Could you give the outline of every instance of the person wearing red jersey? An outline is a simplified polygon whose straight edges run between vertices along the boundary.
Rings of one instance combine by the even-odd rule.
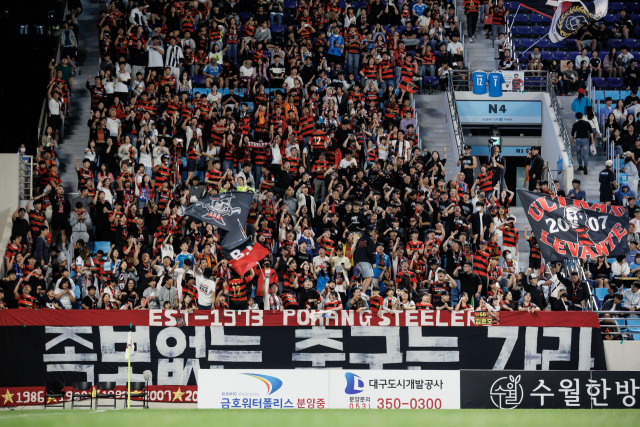
[[[23,285],[23,278],[20,278],[14,289],[14,296],[18,303],[18,309],[36,309],[36,298],[30,294],[32,290],[31,284],[28,282],[32,274],[37,270],[35,270],[29,274],[26,279],[27,281]]]
[[[372,313],[377,314],[381,314],[381,312],[384,301],[383,297],[380,294],[380,287],[374,284],[371,291],[372,293],[369,299],[369,302]]]
[[[240,277],[236,277],[229,280],[229,290],[230,308],[237,310],[248,310],[247,295],[249,293],[247,287],[253,279],[255,275],[254,271],[252,268],[247,276]]]
[[[422,293],[421,301],[416,304],[416,309],[418,310],[422,310],[433,311],[433,306],[431,302],[431,294],[430,294],[426,291]]]

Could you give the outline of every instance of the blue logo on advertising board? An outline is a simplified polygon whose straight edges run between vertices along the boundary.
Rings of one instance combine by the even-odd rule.
[[[364,383],[360,377],[350,372],[345,372],[345,376],[347,383],[345,390],[345,394],[356,394],[361,393],[364,389]]]

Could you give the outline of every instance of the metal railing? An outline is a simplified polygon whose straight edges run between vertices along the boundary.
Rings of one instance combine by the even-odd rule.
[[[18,154],[18,161],[20,162],[19,171],[19,194],[20,200],[27,200],[33,197],[34,183],[34,163],[33,156],[27,155],[22,155]]]
[[[456,146],[458,151],[456,155],[460,155],[465,152],[463,150],[464,144],[464,135],[460,120],[458,113],[455,95],[455,91],[453,88],[453,84],[452,79],[449,79],[449,83],[447,87],[447,91],[446,94],[449,108],[452,119],[452,124],[454,132]]]
[[[594,310],[597,314],[598,312],[600,328],[609,327],[614,330],[605,333],[614,337],[618,336],[640,335],[640,318],[630,318],[626,316],[634,315],[638,312],[622,311],[611,311]],[[607,314],[613,316],[609,318],[602,317]],[[633,320],[634,324],[630,325],[628,321]]]
[[[571,272],[578,272],[580,276],[580,280],[587,286],[589,293],[590,297],[586,304],[585,308],[589,311],[595,311],[598,307],[596,302],[595,295],[592,288],[587,281],[587,276],[585,271],[579,259],[575,258],[570,258],[565,260],[564,264],[566,270],[565,274],[568,278]]]
[[[572,151],[571,139],[570,139],[565,125],[561,115],[561,108],[552,83],[550,79],[547,79],[547,88],[546,92],[549,94],[551,102],[551,107],[553,108],[554,112],[559,128],[559,133],[558,137],[562,139],[564,146],[566,152],[568,157],[568,166],[572,166]]]

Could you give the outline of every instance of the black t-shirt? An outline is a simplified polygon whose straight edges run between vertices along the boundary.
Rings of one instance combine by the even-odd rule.
[[[15,221],[13,222],[12,233],[14,235],[18,235],[22,237],[22,244],[25,244],[27,241],[29,228],[29,224],[27,220],[23,218],[16,217]]]
[[[459,281],[460,279],[460,293],[465,292],[471,297],[477,293],[478,288],[482,283],[480,277],[477,273],[469,273],[469,274],[459,271],[458,276]],[[484,288],[483,291],[484,294]]]
[[[451,301],[449,300],[445,302],[441,300],[437,301],[434,301],[433,305],[436,309],[439,307],[445,306],[452,307]],[[447,309],[442,309],[443,311],[447,311]]]
[[[7,308],[12,309],[18,309],[18,304],[16,298],[15,300],[14,291],[16,284],[17,286],[17,281],[4,280],[0,280],[0,286],[4,291],[4,301],[6,304]]]
[[[473,205],[469,202],[464,202],[463,200],[458,202],[459,207],[460,205],[461,212],[464,217],[468,219],[473,212]]]
[[[295,256],[296,263],[299,268],[300,268],[305,261],[312,265],[312,256],[305,252],[298,251],[298,252]]]
[[[602,61],[601,62],[600,58],[593,58],[593,56],[590,60],[590,63],[591,67],[596,68],[600,66]]]
[[[98,300],[97,298],[92,299],[88,294],[87,296],[82,299],[82,304],[83,304],[91,309],[96,309]]]

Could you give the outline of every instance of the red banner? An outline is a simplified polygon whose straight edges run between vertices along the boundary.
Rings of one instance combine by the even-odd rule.
[[[451,327],[476,326],[474,312],[412,311],[385,313],[381,318],[368,311],[358,313],[354,311],[339,311],[328,313],[303,310],[286,310],[282,312],[253,310],[241,311],[227,310],[195,311],[190,313],[173,310],[130,311],[114,310],[57,310],[41,309],[35,310],[0,310],[0,326],[178,326],[178,318],[184,318],[184,326],[369,326],[434,326]],[[500,311],[499,326],[570,327],[586,327],[599,328],[597,314],[592,312],[518,312]]]
[[[44,386],[40,387],[0,387],[0,408],[31,405],[44,405],[45,397]],[[149,402],[186,403],[197,403],[197,386],[150,385],[148,388],[148,395],[147,399]],[[114,391],[103,392],[110,395],[116,394],[116,399],[125,399],[126,386],[117,386]],[[65,404],[67,409],[71,403],[72,387],[65,387]],[[95,386],[88,392],[77,392],[86,395],[91,394],[95,400],[96,394],[99,392]],[[61,399],[50,398],[46,405],[53,405],[62,404]],[[80,405],[87,406],[86,399],[76,398],[74,402],[83,401]],[[109,404],[108,398],[100,399],[100,405],[105,405]],[[131,400],[141,401],[141,398],[132,398]]]

